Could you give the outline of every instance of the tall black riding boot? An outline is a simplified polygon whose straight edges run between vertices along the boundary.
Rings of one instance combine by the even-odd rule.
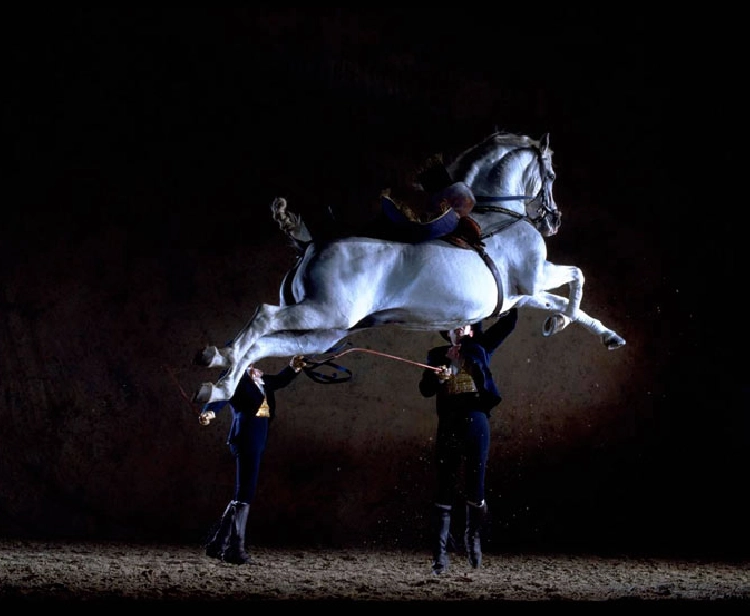
[[[447,550],[450,534],[451,510],[451,506],[435,503],[432,517],[432,535],[433,549],[432,572],[435,574],[441,574],[447,572],[449,565],[449,559],[447,554]]]
[[[480,568],[482,560],[481,541],[481,530],[489,508],[484,500],[482,504],[478,506],[471,503],[466,503],[466,521],[464,537],[465,546],[469,561],[472,568],[476,569]]]
[[[249,511],[249,504],[237,501],[233,501],[232,505],[234,509],[233,521],[229,538],[229,545],[223,554],[222,559],[226,562],[234,564],[244,564],[249,562],[250,558],[245,549],[246,529]]]
[[[227,505],[227,506],[221,518],[216,531],[206,546],[206,554],[211,557],[221,560],[225,551],[228,549],[231,534],[231,530],[234,523],[234,512],[235,514],[234,500]]]

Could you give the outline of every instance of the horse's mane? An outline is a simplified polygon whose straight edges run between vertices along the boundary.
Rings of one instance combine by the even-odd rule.
[[[451,176],[455,179],[463,181],[468,184],[472,183],[476,175],[480,170],[480,163],[484,166],[495,163],[505,156],[508,152],[521,148],[539,147],[539,142],[525,135],[496,131],[479,143],[460,153],[450,165]]]

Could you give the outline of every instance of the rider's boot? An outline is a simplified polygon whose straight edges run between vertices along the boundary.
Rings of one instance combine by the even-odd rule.
[[[474,569],[480,568],[482,560],[481,539],[481,534],[482,526],[486,518],[488,507],[484,499],[480,506],[473,503],[467,502],[466,507],[466,521],[464,537],[465,546],[470,565]]]
[[[231,534],[231,530],[234,523],[234,514],[235,512],[234,501],[231,501],[227,506],[221,518],[215,533],[208,542],[206,546],[206,553],[209,557],[221,560],[225,551],[228,549]]]
[[[438,575],[447,572],[449,565],[449,558],[447,552],[450,534],[451,510],[451,506],[437,503],[435,503],[432,514],[432,538],[431,536],[433,554],[431,567],[432,573]]]
[[[249,503],[234,501],[230,504],[234,507],[234,513],[230,529],[228,546],[222,555],[222,561],[233,564],[244,564],[249,562],[250,558],[245,549],[246,533],[246,528],[249,512]]]

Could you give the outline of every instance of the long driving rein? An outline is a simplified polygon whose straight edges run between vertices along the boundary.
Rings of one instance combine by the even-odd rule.
[[[332,361],[353,352],[362,352],[400,361],[415,366],[439,372],[441,368],[406,359],[401,357],[380,352],[371,349],[355,347],[342,351],[339,350],[344,346],[352,345],[348,342],[330,351],[335,354],[326,358],[320,359],[316,357],[306,357],[306,365],[303,369],[304,373],[315,382],[323,384],[331,384],[347,382],[352,378],[352,371]],[[320,366],[324,366],[333,370],[331,373],[324,373],[319,371]]]

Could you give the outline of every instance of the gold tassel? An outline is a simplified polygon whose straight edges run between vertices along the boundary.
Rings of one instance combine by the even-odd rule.
[[[270,409],[266,399],[265,397],[259,408],[255,416],[258,417],[266,417],[266,418],[270,417]]]

